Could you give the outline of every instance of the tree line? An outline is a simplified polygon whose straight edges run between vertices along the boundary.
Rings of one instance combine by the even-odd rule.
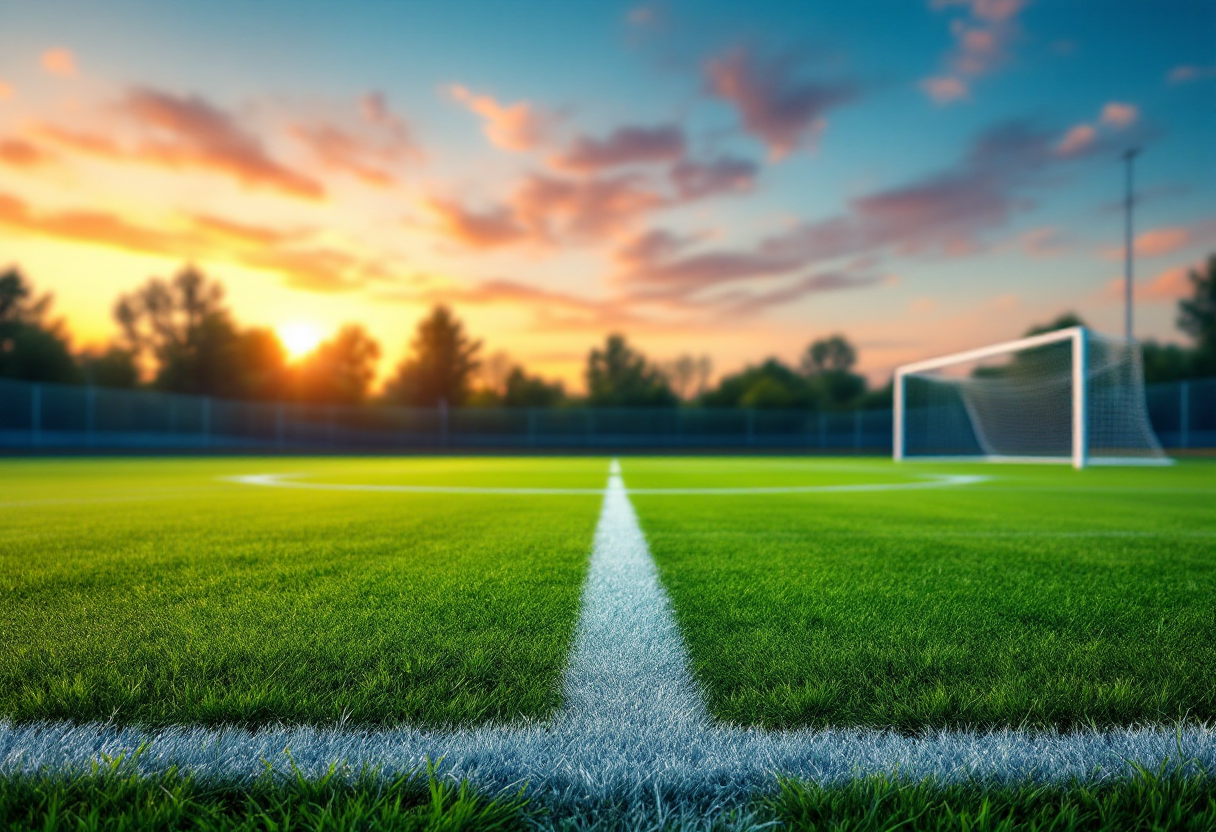
[[[372,392],[382,349],[361,324],[348,324],[306,356],[292,363],[273,329],[240,326],[225,302],[223,286],[189,265],[171,279],[152,278],[116,301],[112,312],[120,334],[104,349],[74,351],[64,321],[52,317],[52,295],[39,295],[16,267],[0,274],[0,378],[132,388],[240,399],[347,405],[378,403],[413,405],[536,407],[575,405],[664,407],[687,403],[704,406],[836,410],[890,406],[891,384],[870,390],[865,377],[854,372],[858,350],[840,333],[813,341],[793,367],[774,357],[711,382],[712,365],[708,358],[685,355],[665,363],[652,362],[617,333],[589,351],[584,372],[586,395],[573,396],[562,385],[532,374],[502,353],[483,355],[483,341],[471,337],[450,309],[440,304],[418,323],[405,355],[379,392]],[[1146,382],[1216,376],[1216,258],[1213,254],[1203,268],[1190,271],[1191,296],[1179,301],[1177,325],[1193,342],[1188,345],[1143,343]],[[1028,335],[1082,323],[1070,312],[1045,326],[1032,327]]]

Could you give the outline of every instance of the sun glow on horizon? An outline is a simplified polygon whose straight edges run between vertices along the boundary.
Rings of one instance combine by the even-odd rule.
[[[320,329],[315,325],[304,322],[292,322],[276,326],[275,331],[291,359],[298,359],[311,352],[322,342],[323,335]]]

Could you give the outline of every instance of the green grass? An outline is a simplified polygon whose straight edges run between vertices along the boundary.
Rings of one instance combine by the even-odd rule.
[[[741,496],[632,496],[712,711],[721,720],[764,727],[873,726],[913,731],[934,727],[1030,726],[1068,728],[1216,717],[1216,464],[1190,461],[1168,469],[1072,469],[1050,466],[894,465],[888,461],[788,459],[639,459],[623,460],[625,483],[632,488],[776,483],[817,484],[906,480],[917,472],[982,473],[995,478],[986,484],[941,490]]]
[[[122,830],[196,830],[200,832],[285,832],[323,830],[386,830],[450,832],[523,829],[532,810],[521,795],[487,798],[463,783],[455,785],[436,778],[432,772],[401,776],[391,780],[379,779],[368,773],[349,781],[333,771],[325,778],[308,780],[295,771],[284,776],[269,773],[251,785],[211,783],[175,771],[152,777],[139,776],[119,759],[85,772],[0,776],[0,826],[9,830]]]
[[[946,785],[879,776],[828,787],[784,781],[779,796],[764,802],[763,809],[781,823],[783,829],[823,832],[1054,832],[1120,832],[1159,830],[1206,832],[1216,827],[1216,779],[1206,775],[1178,776],[1142,771],[1136,777],[1097,785],[1082,782],[1051,785],[986,786],[974,783]]]
[[[123,724],[230,723],[256,725],[270,722],[445,725],[547,717],[560,703],[560,674],[566,663],[600,500],[597,496],[527,496],[346,493],[260,488],[223,481],[228,475],[295,471],[334,481],[382,480],[460,484],[525,480],[602,488],[608,470],[605,460],[248,459],[4,460],[0,466],[0,716],[21,721],[45,719],[110,720]]]

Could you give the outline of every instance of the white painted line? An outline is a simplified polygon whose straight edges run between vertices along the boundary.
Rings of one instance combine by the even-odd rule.
[[[701,733],[710,726],[710,718],[689,670],[689,660],[670,606],[623,483],[618,462],[614,459],[594,542],[574,648],[564,679],[565,709],[557,721],[564,731],[596,733],[601,730],[640,736],[658,733]]]
[[[132,765],[148,774],[174,767],[208,777],[248,781],[263,775],[267,763],[286,773],[294,765],[307,777],[321,777],[335,764],[353,778],[367,765],[387,777],[437,760],[439,773],[464,778],[490,790],[526,787],[542,802],[558,807],[558,814],[611,803],[654,815],[670,804],[699,819],[745,804],[759,791],[773,788],[777,773],[822,783],[836,783],[879,772],[950,781],[975,778],[1004,783],[1116,778],[1135,774],[1139,765],[1152,770],[1216,770],[1216,726],[1154,726],[1070,733],[935,731],[912,737],[872,729],[769,732],[712,724],[690,674],[687,653],[620,476],[614,473],[606,490],[572,655],[564,680],[566,705],[552,722],[453,730],[367,730],[279,726],[258,730],[180,726],[158,730],[60,722],[16,725],[0,721],[0,773],[77,768],[144,747]]]
[[[303,473],[271,474],[224,477],[220,479],[252,486],[325,491],[360,492],[510,495],[602,495],[608,492],[601,488],[497,487],[465,486],[435,486],[427,485],[322,483],[302,481]],[[915,490],[971,485],[987,481],[991,477],[980,475],[918,474],[919,480],[911,482],[844,484],[808,486],[781,486],[698,488],[631,488],[628,493],[650,495],[715,495],[728,496],[748,495],[869,492]],[[618,462],[615,474],[620,470]]]

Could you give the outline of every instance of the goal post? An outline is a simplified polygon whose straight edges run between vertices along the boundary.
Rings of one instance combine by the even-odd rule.
[[[1170,464],[1148,421],[1139,346],[1133,342],[1103,337],[1082,327],[1074,327],[900,366],[893,378],[894,419],[893,454],[895,461],[918,459],[973,459],[997,462],[1060,462],[1082,468],[1092,464]]]

